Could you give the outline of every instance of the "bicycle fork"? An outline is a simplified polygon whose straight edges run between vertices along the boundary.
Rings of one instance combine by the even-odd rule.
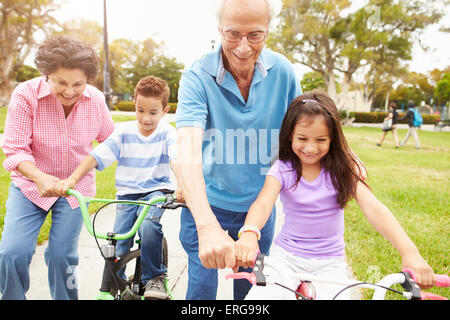
[[[108,244],[102,245],[101,248],[102,255],[104,258],[105,262],[100,290],[98,295],[94,298],[97,300],[111,300],[124,298],[133,300],[135,296],[137,300],[140,297],[133,294],[127,286],[127,282],[123,279],[117,275],[116,271],[117,267],[117,259],[115,254],[115,250],[116,240],[112,240],[108,240]],[[117,289],[117,296],[115,297],[111,294],[111,290],[114,285]]]

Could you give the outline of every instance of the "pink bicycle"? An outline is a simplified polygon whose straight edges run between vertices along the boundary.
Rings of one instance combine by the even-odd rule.
[[[284,266],[268,256],[258,253],[256,256],[252,273],[243,272],[228,274],[224,277],[227,279],[245,279],[254,285],[263,286],[267,284],[274,284],[282,287],[294,293],[298,299],[309,300],[315,300],[315,295],[314,282],[324,282],[346,286],[334,296],[333,301],[344,291],[354,287],[360,287],[374,289],[373,300],[384,300],[387,291],[391,291],[401,295],[410,300],[448,300],[447,298],[439,295],[427,292],[421,291],[415,280],[415,276],[413,271],[409,269],[405,269],[398,273],[389,274],[377,283],[372,283],[353,280],[348,281],[306,274],[294,274]],[[435,275],[435,287],[450,287],[450,278],[446,275]],[[270,267],[274,270],[279,273],[281,281],[272,281],[264,272],[264,266]],[[284,285],[292,278],[299,280],[300,284],[296,291]],[[394,284],[399,284],[403,287],[404,291],[395,290],[391,288]]]

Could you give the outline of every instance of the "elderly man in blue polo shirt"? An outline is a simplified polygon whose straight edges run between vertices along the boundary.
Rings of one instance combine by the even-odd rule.
[[[198,60],[183,73],[180,83],[176,121],[178,132],[178,158],[174,171],[189,209],[183,210],[181,220],[180,240],[189,257],[187,299],[216,299],[218,279],[216,268],[235,267],[234,240],[238,240],[238,232],[253,232],[259,238],[260,252],[268,253],[274,235],[275,207],[270,218],[263,230],[256,230],[250,226],[243,227],[247,211],[263,186],[265,175],[278,152],[278,135],[282,120],[291,101],[302,93],[291,63],[283,56],[264,48],[270,22],[274,12],[271,0],[223,0],[218,15],[218,27],[221,37],[221,46]],[[244,299],[251,285],[245,280],[234,280],[234,299]]]

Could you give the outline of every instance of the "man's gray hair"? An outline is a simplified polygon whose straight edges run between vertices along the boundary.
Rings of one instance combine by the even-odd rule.
[[[281,1],[273,0],[265,0],[268,5],[269,9],[269,14],[270,24],[271,26],[274,19],[278,14],[281,8],[280,5],[281,5]],[[215,10],[216,14],[217,24],[220,25],[220,18],[223,7],[223,5],[226,0],[215,0]]]

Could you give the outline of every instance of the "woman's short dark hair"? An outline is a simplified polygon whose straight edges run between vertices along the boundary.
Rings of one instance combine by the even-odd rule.
[[[37,53],[34,61],[37,68],[43,75],[48,75],[56,71],[60,68],[71,69],[79,69],[84,72],[89,82],[91,82],[95,80],[99,72],[99,59],[94,49],[88,44],[82,41],[65,36],[52,36],[45,41],[39,49]]]

